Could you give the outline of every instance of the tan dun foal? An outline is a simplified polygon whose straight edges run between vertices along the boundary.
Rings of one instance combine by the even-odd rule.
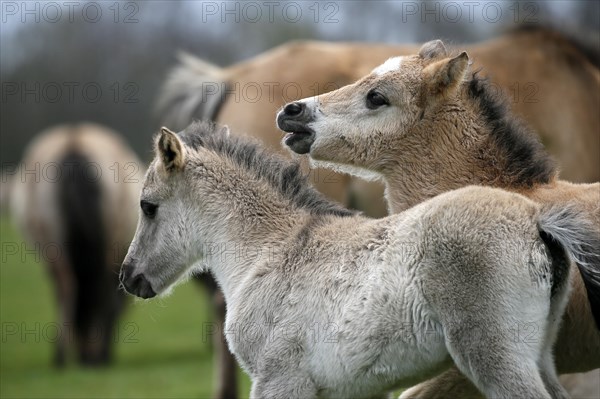
[[[596,259],[590,272],[580,273],[573,263],[572,292],[555,352],[558,371],[562,373],[586,371],[600,367],[600,275],[599,268],[600,184],[573,184],[559,180],[556,168],[535,136],[509,113],[504,103],[477,73],[469,73],[469,58],[465,52],[451,58],[440,40],[425,44],[417,55],[392,58],[356,83],[323,95],[288,104],[278,113],[278,126],[289,134],[283,140],[292,151],[301,154],[308,153],[315,164],[371,179],[380,179],[386,184],[386,196],[390,210],[397,213],[439,194],[472,184],[493,186],[520,193],[546,206],[574,207],[594,229],[579,245],[588,248]],[[464,397],[478,394],[454,369],[417,390],[409,390],[406,395],[420,394],[424,397]]]

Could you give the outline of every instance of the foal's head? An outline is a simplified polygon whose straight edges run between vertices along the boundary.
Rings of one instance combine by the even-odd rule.
[[[146,174],[140,198],[139,218],[136,233],[122,266],[120,279],[127,291],[143,298],[150,298],[163,291],[183,277],[202,259],[202,245],[200,241],[202,226],[197,222],[203,213],[210,211],[210,201],[211,195],[209,182],[219,171],[219,161],[214,153],[194,144],[202,142],[202,134],[213,134],[214,126],[206,124],[200,127],[200,132],[194,135],[177,134],[163,127],[154,142],[155,157]],[[212,168],[204,168],[204,164],[210,164]]]
[[[278,126],[288,133],[284,139],[285,144],[298,154],[310,153],[311,158],[324,166],[368,178],[385,178],[389,188],[390,180],[394,180],[398,190],[421,200],[437,193],[471,184],[489,184],[501,187],[528,188],[538,184],[546,184],[556,176],[554,164],[535,135],[511,113],[504,98],[488,81],[469,71],[469,59],[465,52],[451,57],[442,42],[438,40],[424,44],[417,55],[392,58],[356,83],[323,95],[288,104],[279,112],[277,119]],[[433,177],[439,182],[435,187],[424,183]],[[415,204],[415,198],[407,202]]]
[[[300,154],[309,153],[313,159],[377,171],[377,162],[385,149],[385,145],[391,138],[396,139],[413,129],[426,116],[442,104],[455,98],[467,73],[469,60],[465,51],[454,57],[449,56],[442,42],[437,40],[425,44],[417,55],[392,58],[373,70],[370,74],[355,83],[329,93],[287,104],[278,114],[277,121],[279,128],[288,132],[283,142],[293,151]]]
[[[228,129],[204,122],[196,122],[177,135],[164,127],[155,141],[155,158],[148,169],[141,195],[139,220],[135,236],[122,267],[121,280],[127,291],[145,298],[151,297],[165,290],[193,270],[201,266],[208,266],[212,249],[218,244],[224,244],[223,240],[244,240],[249,245],[255,245],[263,232],[270,235],[278,228],[287,229],[286,221],[293,223],[303,220],[303,215],[316,215],[351,216],[356,214],[330,201],[313,189],[299,165],[266,150],[255,141],[241,136],[229,135]]]

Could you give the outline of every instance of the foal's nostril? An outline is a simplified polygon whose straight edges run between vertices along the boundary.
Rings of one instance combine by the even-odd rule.
[[[120,280],[123,286],[128,293],[132,294],[145,299],[154,297],[156,294],[146,276],[142,273],[133,276],[134,267],[128,264],[124,264],[122,268],[120,276]]]
[[[156,294],[153,289],[150,283],[144,274],[141,274],[135,277],[134,283],[136,290],[135,295],[145,299],[151,298],[155,296]]]
[[[303,112],[305,105],[302,103],[298,102],[294,102],[286,105],[283,110],[286,115],[291,116],[295,116],[299,115]]]

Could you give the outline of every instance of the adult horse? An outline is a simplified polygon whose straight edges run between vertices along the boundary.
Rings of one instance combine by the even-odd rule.
[[[62,366],[69,357],[71,336],[75,342],[80,363],[94,365],[108,363],[114,325],[123,307],[124,299],[123,291],[119,289],[118,269],[135,230],[137,219],[135,211],[143,173],[141,162],[123,140],[113,130],[94,124],[83,123],[57,126],[44,131],[30,143],[11,183],[11,208],[14,221],[26,238],[39,251],[53,281],[58,304],[61,333],[56,345],[55,363]]]
[[[574,208],[594,227],[580,243],[597,257],[590,274],[573,272],[573,290],[556,349],[557,368],[561,373],[584,371],[600,368],[600,184],[575,184],[560,180],[554,164],[534,134],[513,115],[487,81],[475,73],[469,74],[469,57],[465,51],[452,57],[441,41],[434,41],[424,45],[416,55],[392,58],[355,83],[330,93],[288,104],[278,115],[278,126],[289,133],[285,139],[287,145],[296,153],[307,153],[318,164],[369,178],[381,179],[386,184],[386,196],[391,212],[399,212],[437,195],[471,184],[487,185],[517,192],[547,206]],[[461,378],[446,375],[436,380],[438,384],[427,389],[428,397],[463,397],[471,395],[474,391],[456,391],[467,387],[456,382]]]
[[[353,82],[390,57],[415,53],[419,47],[414,45],[384,45],[349,43],[293,42],[278,47],[249,60],[224,68],[220,68],[188,55],[181,56],[181,64],[174,69],[165,84],[158,103],[166,124],[182,130],[193,119],[208,119],[229,125],[233,131],[257,137],[274,151],[281,151],[276,130],[271,120],[281,105],[289,101],[327,92]],[[541,28],[527,28],[512,32],[490,41],[464,46],[474,61],[473,70],[481,68],[483,73],[491,78],[496,91],[504,90],[512,97],[511,106],[513,111],[528,122],[540,136],[542,141],[559,162],[563,178],[576,182],[591,182],[600,180],[600,121],[596,113],[600,106],[600,76],[598,58],[579,42],[570,39],[558,32]],[[335,200],[354,206],[373,216],[382,216],[387,212],[381,200],[381,189],[366,189],[361,182],[355,190],[347,177],[320,169],[312,179],[319,190]]]

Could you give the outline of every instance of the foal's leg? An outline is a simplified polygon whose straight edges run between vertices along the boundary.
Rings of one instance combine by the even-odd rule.
[[[565,399],[569,398],[569,395],[561,384],[556,373],[555,363],[550,349],[543,354],[539,367],[541,376],[545,386],[550,395],[554,399]]]
[[[281,374],[273,378],[258,378],[253,382],[250,394],[250,399],[260,399],[264,398],[275,399],[309,399],[317,397],[317,389],[312,381],[308,376]]]
[[[556,370],[556,364],[553,355],[553,350],[558,332],[562,315],[564,311],[564,306],[566,301],[561,300],[561,296],[551,299],[551,307],[548,319],[548,324],[540,358],[538,363],[541,376],[546,388],[553,399],[564,399],[570,397],[559,381]]]
[[[468,378],[454,366],[443,373],[431,379],[406,390],[401,394],[400,399],[445,399],[449,398],[472,399],[483,399],[483,395],[479,391]]]
[[[226,313],[226,306],[223,295],[213,277],[207,273],[203,274],[194,278],[207,289],[209,297],[213,300],[211,302],[215,317],[215,322],[218,327],[218,331],[214,338],[213,342],[215,350],[214,367],[217,370],[216,379],[215,399],[234,399],[238,397],[237,392],[237,364],[235,359],[229,350],[223,333]]]
[[[553,349],[557,340],[561,322],[567,305],[570,286],[569,272],[571,266],[562,248],[553,247],[549,249],[553,255],[552,267],[558,272],[562,272],[565,276],[562,280],[558,279],[554,284],[550,299],[550,307],[545,330],[544,340],[539,361],[539,369],[546,388],[553,399],[564,399],[569,397],[566,391],[560,383],[557,374],[555,361],[553,355]]]
[[[507,337],[492,337],[492,339],[473,339],[468,330],[461,328],[447,328],[446,332],[446,344],[449,352],[456,365],[479,389],[487,398],[508,399],[518,398],[527,399],[552,399],[545,387],[535,358],[532,353],[517,345]],[[506,331],[499,325],[492,326],[488,324],[484,327],[489,331]]]
[[[387,393],[383,393],[379,395],[368,398],[370,399],[394,399],[395,397],[393,392],[389,392]]]

